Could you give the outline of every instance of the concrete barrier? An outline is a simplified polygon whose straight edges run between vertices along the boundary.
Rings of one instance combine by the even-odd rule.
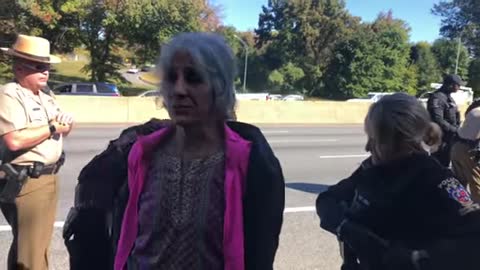
[[[356,103],[327,101],[249,101],[243,100],[238,102],[236,111],[238,120],[251,123],[292,124],[362,124],[368,111],[370,104],[361,102]],[[164,118],[168,118],[168,113],[152,98],[124,97],[99,97],[77,96],[57,96],[57,99],[63,109],[74,114],[75,118],[78,123],[137,123],[144,122],[153,117]],[[467,107],[461,107],[462,115]]]
[[[256,101],[239,101],[237,108],[237,118],[241,121],[256,123],[286,123],[317,124],[334,124],[343,123],[348,124],[363,123],[365,116],[368,112],[369,104],[363,103],[331,102],[315,101],[268,101],[264,102]]]
[[[156,105],[154,98],[122,97],[98,97],[76,96],[57,96],[56,98],[62,109],[73,114],[77,123],[137,123],[144,122],[153,117],[164,118],[168,118],[167,112],[163,109]]]

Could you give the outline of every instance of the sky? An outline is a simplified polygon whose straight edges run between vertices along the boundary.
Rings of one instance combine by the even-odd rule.
[[[395,18],[400,18],[407,22],[411,29],[410,38],[412,42],[425,41],[431,42],[438,38],[441,18],[431,14],[431,10],[434,4],[441,0],[346,0],[347,8],[352,15],[362,17],[362,21],[369,22],[374,20],[380,12],[385,11],[392,10]],[[268,0],[215,0],[214,2],[223,5],[224,24],[235,26],[238,30],[243,31],[252,30],[257,27],[259,14],[262,6],[267,4]]]

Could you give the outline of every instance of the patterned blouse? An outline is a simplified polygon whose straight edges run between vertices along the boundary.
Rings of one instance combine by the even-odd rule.
[[[160,148],[155,154],[139,203],[139,223],[138,234],[127,264],[129,270],[148,270],[152,269],[173,270],[193,269],[210,270],[224,269],[223,252],[223,233],[225,204],[224,187],[224,152],[219,152],[206,158],[187,160],[182,161],[179,157],[167,154]]]

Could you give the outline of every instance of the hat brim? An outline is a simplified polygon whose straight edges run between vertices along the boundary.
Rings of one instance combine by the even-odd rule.
[[[53,55],[49,55],[48,60],[45,60],[37,58],[33,56],[30,56],[18,53],[10,48],[0,48],[0,50],[11,56],[20,58],[36,62],[53,64],[62,62],[60,61],[62,60],[58,57]]]

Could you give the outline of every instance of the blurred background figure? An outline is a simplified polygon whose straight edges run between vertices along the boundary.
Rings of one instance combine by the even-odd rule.
[[[451,154],[452,162],[452,167],[457,177],[462,183],[464,186],[469,187],[473,200],[480,203],[480,147],[479,143],[480,139],[480,100],[475,100],[469,107],[466,112],[465,119],[458,131],[458,133],[452,148]]]
[[[450,162],[450,153],[452,142],[455,136],[460,123],[460,116],[459,111],[454,99],[451,96],[451,94],[457,92],[464,83],[458,75],[447,75],[444,79],[442,87],[432,94],[427,101],[427,108],[432,121],[439,125],[443,133],[442,142],[438,150],[432,155],[443,165],[449,168]]]

